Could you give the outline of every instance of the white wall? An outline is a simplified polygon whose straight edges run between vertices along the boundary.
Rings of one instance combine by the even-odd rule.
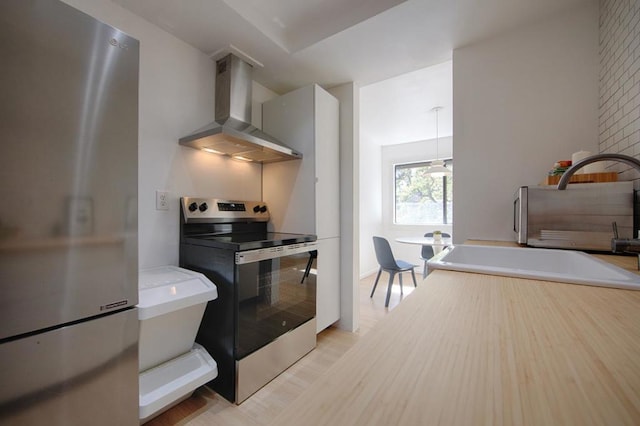
[[[361,140],[361,146],[359,159],[360,163],[359,178],[360,183],[359,204],[360,209],[359,222],[359,249],[360,253],[359,266],[359,273],[360,279],[374,272],[377,268],[377,263],[373,249],[372,235],[381,235],[383,231],[382,220],[382,199],[381,194],[382,180],[381,159],[381,146],[368,144],[366,140]]]
[[[358,202],[359,186],[359,94],[360,90],[356,83],[347,83],[327,90],[340,101],[340,244],[341,262],[340,266],[341,298],[340,320],[337,324],[339,328],[351,331],[357,330],[359,326],[359,234],[358,224],[359,218],[359,206]]]
[[[454,243],[471,238],[506,240],[514,240],[512,212],[513,194],[519,186],[538,184],[557,160],[571,159],[571,153],[582,149],[597,153],[598,141],[598,2],[594,0],[564,13],[485,41],[454,50],[453,59],[455,189],[454,194]]]
[[[178,139],[212,121],[214,116],[214,64],[206,55],[108,0],[64,0],[69,4],[90,15],[129,34],[140,41],[139,136],[139,268],[168,264],[178,265],[179,196],[217,196],[225,198],[261,199],[261,166],[232,160],[178,145]],[[169,190],[170,211],[155,211],[155,190]],[[254,83],[254,112],[257,103],[266,100],[273,93]],[[258,111],[254,116],[254,124],[259,125],[255,120],[261,118]]]

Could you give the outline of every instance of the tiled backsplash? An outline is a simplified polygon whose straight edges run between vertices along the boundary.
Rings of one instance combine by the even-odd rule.
[[[636,0],[600,0],[600,92],[599,151],[618,153],[640,158],[640,2]],[[614,164],[615,170],[622,172],[620,180],[637,179],[638,174],[622,164]]]

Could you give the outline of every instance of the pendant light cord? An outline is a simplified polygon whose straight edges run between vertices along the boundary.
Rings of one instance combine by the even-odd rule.
[[[436,107],[436,154],[436,160],[439,160],[439,117],[438,115],[439,111],[439,107]]]
[[[439,159],[439,111],[444,107],[440,106],[435,106],[437,107],[432,108],[432,111],[435,111],[436,115],[436,161],[440,160]]]

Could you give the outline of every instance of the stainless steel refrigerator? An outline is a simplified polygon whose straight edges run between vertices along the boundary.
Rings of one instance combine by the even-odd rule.
[[[57,0],[1,0],[0,5],[0,219],[0,424],[95,425],[125,425],[138,423],[138,392],[137,241],[137,166],[139,41]]]

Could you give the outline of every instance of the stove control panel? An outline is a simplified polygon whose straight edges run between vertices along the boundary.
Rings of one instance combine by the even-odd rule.
[[[243,212],[247,211],[245,202],[219,202],[218,201],[217,206],[220,211],[232,211]],[[254,208],[254,212],[258,206],[257,204]]]
[[[209,198],[187,197],[182,197],[180,201],[183,215],[185,223],[210,223],[231,222],[243,220],[265,222],[269,220],[269,212],[266,204],[261,201],[237,201]]]

